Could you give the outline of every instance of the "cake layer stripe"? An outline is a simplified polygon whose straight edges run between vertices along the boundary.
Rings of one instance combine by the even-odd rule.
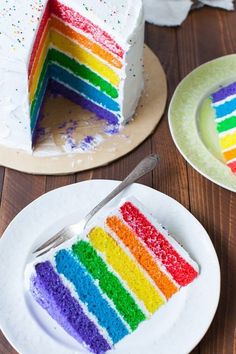
[[[35,75],[31,77],[29,83],[29,99],[30,103],[31,103],[36,91],[37,91],[39,85],[41,84],[40,81],[42,77],[42,73],[44,69],[45,65],[45,62],[48,66],[47,55],[48,49],[50,42],[50,38],[48,35],[47,40],[46,42],[45,42],[43,51],[41,53],[40,58],[37,64],[34,74]]]
[[[118,116],[111,112],[97,105],[91,101],[85,98],[81,95],[58,82],[54,80],[50,79],[48,81],[48,77],[45,77],[45,79],[39,90],[40,90],[35,98],[34,104],[34,108],[32,108],[31,115],[31,131],[34,132],[38,117],[40,113],[40,106],[42,105],[47,86],[49,81],[50,91],[53,93],[61,95],[84,108],[96,114],[98,118],[106,120],[108,124],[114,125],[118,124],[118,120],[119,120]]]
[[[37,118],[40,107],[43,101],[49,78],[48,69],[48,61],[46,60],[43,65],[43,66],[39,83],[31,104],[30,110],[31,126],[31,131],[33,130],[37,122]]]
[[[30,102],[31,102],[37,88],[37,86],[40,80],[41,73],[44,63],[46,59],[48,49],[50,42],[59,50],[66,55],[68,53],[76,60],[83,65],[87,66],[91,71],[95,71],[98,75],[108,80],[111,85],[118,86],[120,80],[118,75],[111,69],[109,67],[84,49],[79,47],[74,43],[68,39],[57,32],[51,31],[50,36],[45,44],[43,51],[41,54],[32,82],[30,89]]]
[[[87,316],[78,302],[71,295],[69,289],[66,288],[62,282],[58,274],[54,271],[53,267],[49,261],[48,261],[35,265],[36,275],[31,281],[31,286],[33,295],[38,303],[49,313],[51,317],[57,321],[66,331],[80,342],[84,342],[93,353],[101,354],[112,348],[109,344],[99,332],[95,325]]]
[[[36,90],[37,90],[37,86],[40,80],[41,73],[47,54],[49,43],[51,40],[56,47],[56,48],[65,54],[68,53],[73,57],[78,59],[79,63],[80,63],[88,67],[91,71],[95,71],[98,75],[108,80],[111,85],[117,86],[119,83],[119,78],[117,74],[105,64],[82,48],[78,48],[75,44],[65,37],[60,35],[61,34],[51,31],[51,37],[45,45],[44,49],[42,53],[33,78],[30,89],[30,102],[31,102]],[[68,48],[67,46],[67,41],[71,44]]]
[[[48,21],[45,28],[43,33],[42,34],[41,39],[39,43],[38,47],[36,51],[32,67],[29,78],[29,87],[31,87],[32,83],[33,79],[34,81],[34,76],[37,70],[38,66],[40,66],[40,61],[41,57],[43,61],[43,58],[45,58],[46,53],[50,43],[50,36],[49,32],[50,24],[50,20],[48,20]]]
[[[230,114],[236,110],[236,98],[235,98],[231,100],[226,102],[221,105],[218,106],[214,106],[215,111],[216,113],[216,117],[219,118],[224,117],[226,115]]]
[[[233,148],[233,149],[223,152],[224,157],[226,161],[229,161],[235,158],[236,158],[236,148]]]
[[[151,251],[155,254],[157,258],[166,269],[173,278],[179,285],[184,286],[192,282],[197,275],[197,271],[185,260],[182,257],[173,247],[170,243],[151,223],[131,202],[126,202],[120,209],[124,220],[139,238],[146,244],[150,251]]]
[[[234,161],[233,161],[227,164],[231,169],[234,174],[236,174],[236,160]]]
[[[56,30],[63,34],[65,36],[75,41],[79,44],[88,49],[96,55],[98,56],[113,66],[119,69],[122,68],[122,64],[120,60],[119,60],[113,55],[96,43],[92,41],[88,38],[82,34],[77,32],[71,27],[67,25],[54,16],[52,16],[51,21],[51,27]]]
[[[98,26],[94,24],[88,19],[84,17],[69,7],[58,2],[58,0],[51,0],[51,9],[53,14],[60,18],[64,21],[70,24],[74,27],[79,29],[84,32],[90,34],[96,42],[100,43],[103,47],[122,58],[124,55],[124,51],[121,47],[108,33],[104,31]]]
[[[119,120],[118,116],[111,112],[97,105],[96,104],[80,95],[76,92],[66,87],[60,83],[53,80],[51,80],[50,89],[53,93],[62,95],[64,97],[81,106],[82,108],[87,109],[97,115],[97,117],[105,120],[109,123],[108,124],[114,125],[118,124]]]
[[[44,81],[42,83],[38,92],[35,96],[33,103],[31,107],[30,114],[31,119],[30,122],[31,127],[31,131],[33,131],[37,123],[38,118],[39,114],[44,98],[48,84],[48,77],[45,77]]]
[[[58,64],[66,69],[68,69],[75,75],[87,81],[88,81],[96,87],[99,87],[101,91],[105,93],[109,96],[113,98],[117,98],[118,96],[118,92],[116,88],[114,87],[108,82],[84,65],[82,65],[77,62],[73,59],[69,57],[57,50],[52,48],[53,49],[50,49],[48,54],[50,62],[54,62]]]
[[[132,297],[128,292],[123,286],[119,280],[113,273],[109,271],[105,263],[95,250],[89,243],[84,241],[81,241],[76,244],[72,246],[73,251],[75,255],[86,268],[92,276],[98,283],[101,289],[113,302],[118,311],[124,319],[129,325],[132,330],[136,329],[140,322],[142,322],[145,318],[145,316],[141,310],[137,305]]]
[[[48,21],[50,18],[51,13],[50,6],[50,2],[48,1],[46,6],[41,20],[39,26],[34,43],[31,54],[29,62],[28,69],[29,77],[31,74],[31,72],[36,53],[38,49],[40,41],[46,25]]]
[[[88,236],[91,243],[96,250],[102,253],[106,261],[117,273],[128,286],[130,289],[144,305],[148,311],[152,314],[165,302],[156,288],[152,285],[145,275],[139,268],[138,266],[129,256],[117,243],[117,242],[100,227],[96,227],[90,232]]]
[[[225,87],[224,87],[220,89],[216,92],[211,95],[213,103],[223,100],[227,98],[232,95],[235,95],[236,93],[236,82],[235,82]]]
[[[118,103],[107,96],[95,88],[84,81],[78,78],[72,74],[61,67],[54,64],[50,64],[47,69],[45,76],[43,73],[43,78],[41,82],[38,87],[38,90],[34,96],[39,97],[45,91],[41,89],[42,85],[42,82],[51,78],[65,85],[69,88],[73,89],[75,91],[79,90],[78,94],[82,94],[79,92],[82,91],[85,98],[90,99],[95,103],[100,105],[104,108],[114,111],[119,111],[119,107]],[[31,106],[31,117],[33,116],[35,109],[38,110],[37,104],[38,100],[34,100]],[[40,98],[41,103],[43,98]]]
[[[70,55],[81,63],[86,65],[90,68],[95,71],[100,75],[108,80],[112,85],[119,86],[120,79],[117,73],[107,65],[83,48],[78,46],[78,45],[69,39],[58,32],[52,30],[50,33],[51,44],[61,51]]]
[[[230,117],[226,119],[225,120],[218,123],[217,124],[217,131],[219,132],[223,132],[231,129],[236,127],[236,116],[231,116],[233,117]]]
[[[68,71],[61,67],[56,65],[54,63],[49,66],[50,75],[51,78],[63,83],[70,88],[78,92],[87,98],[111,111],[121,111],[118,103],[97,89],[91,85],[72,74]]]
[[[220,145],[223,150],[226,149],[230,148],[230,147],[235,145],[236,143],[236,131],[231,134],[230,133],[223,137],[220,137]]]
[[[31,132],[32,140],[31,138],[32,149],[36,141],[39,136],[40,132],[40,127],[38,125],[38,124],[31,124],[31,120],[30,123]],[[41,104],[40,108],[37,114],[36,121],[36,122],[40,122],[41,119],[43,119],[43,112],[46,99],[46,95],[44,95],[43,100]],[[38,126],[39,127],[39,131],[38,128]],[[46,94],[46,91],[45,92]]]
[[[178,289],[171,279],[161,270],[159,266],[156,262],[153,257],[147,250],[134,233],[123,221],[116,216],[107,217],[106,224],[116,235],[130,251],[136,259],[137,261],[145,270],[153,280],[157,286],[165,296],[168,299],[175,293],[179,290]]]
[[[88,273],[84,267],[80,264],[79,260],[75,258],[71,252],[65,250],[61,250],[55,255],[56,267],[58,273],[63,274],[74,286],[79,297],[82,302],[86,304],[89,311],[97,318],[99,325],[106,329],[114,344],[116,343],[128,334],[128,330],[118,316],[115,310],[113,309],[102,295],[98,289],[92,278]]]

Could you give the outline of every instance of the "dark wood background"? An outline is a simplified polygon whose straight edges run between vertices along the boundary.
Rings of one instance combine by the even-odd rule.
[[[175,147],[171,138],[168,126],[166,109],[164,117],[153,135],[149,138],[137,149],[125,157],[105,167],[69,176],[50,177],[29,175],[0,167],[0,199],[1,205],[0,236],[17,213],[37,197],[55,188],[83,180],[101,178],[122,180],[130,170],[141,159],[151,152],[157,152],[161,157],[160,167],[142,179],[142,183],[152,187],[176,199],[192,212],[195,217],[201,222],[208,232],[215,247],[220,261],[222,279],[220,303],[215,317],[207,333],[192,354],[231,354],[236,353],[236,231],[236,195],[212,183],[200,175],[187,164]],[[160,59],[168,78],[168,103],[178,83],[190,72],[199,65],[220,56],[236,53],[236,12],[229,12],[205,7],[192,13],[180,28],[163,28],[151,25],[146,25],[146,42]],[[0,332],[0,354],[16,354],[16,352]]]

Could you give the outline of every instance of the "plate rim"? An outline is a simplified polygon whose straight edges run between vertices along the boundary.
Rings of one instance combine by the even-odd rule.
[[[134,185],[146,189],[150,192],[159,194],[175,203],[194,219],[197,224],[201,227],[204,232],[204,237],[207,241],[208,245],[211,249],[215,264],[217,268],[215,273],[216,277],[218,290],[217,293],[214,293],[215,297],[215,305],[209,317],[210,319],[209,323],[205,328],[202,334],[200,334],[192,344],[190,348],[188,348],[188,352],[192,351],[198,344],[205,335],[209,328],[213,320],[218,307],[220,297],[221,283],[221,277],[220,266],[217,254],[213,244],[210,237],[207,232],[203,226],[198,220],[187,208],[174,198],[151,187],[144,185],[140,183],[134,183]],[[92,180],[87,180],[64,186],[57,188],[46,193],[42,195],[33,201],[24,208],[15,216],[6,229],[2,235],[0,239],[0,249],[4,241],[7,237],[7,234],[16,220],[22,216],[20,215],[25,213],[26,209],[30,209],[36,202],[39,202],[50,194],[58,193],[59,190],[70,188],[76,188],[80,184],[101,183],[99,182],[105,183],[109,182],[113,183],[112,188],[116,186],[121,180],[105,179],[96,179]],[[12,339],[10,334],[6,332],[1,322],[0,323],[0,328],[3,334],[15,350],[18,351],[17,347]],[[35,238],[32,243],[37,239]]]
[[[193,168],[200,174],[207,179],[217,185],[223,188],[232,192],[236,192],[236,186],[235,188],[231,187],[226,184],[219,182],[218,180],[211,177],[204,171],[200,168],[193,162],[191,160],[188,156],[185,151],[183,151],[174,132],[174,128],[172,122],[172,116],[171,112],[173,108],[174,107],[172,107],[175,101],[176,97],[181,89],[183,84],[187,80],[193,75],[194,75],[199,71],[205,66],[208,65],[213,64],[218,61],[221,61],[229,57],[235,57],[236,60],[236,54],[234,53],[235,54],[231,54],[219,57],[216,58],[208,61],[198,66],[185,76],[180,82],[177,86],[172,97],[169,105],[167,115],[168,113],[168,123],[171,136],[179,152],[190,165]]]

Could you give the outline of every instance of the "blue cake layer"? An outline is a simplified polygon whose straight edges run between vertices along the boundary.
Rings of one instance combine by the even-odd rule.
[[[230,114],[236,110],[236,98],[233,99],[218,106],[214,106],[215,111],[216,113],[216,117],[219,118],[224,117],[226,115]]]
[[[31,112],[31,130],[33,131],[37,122],[39,116],[40,108],[42,104],[49,79],[52,79],[64,85],[68,88],[73,90],[74,92],[84,96],[87,99],[109,111],[116,112],[118,113],[120,110],[119,104],[111,98],[91,85],[77,77],[60,66],[54,63],[48,66],[45,76],[38,93],[37,97],[35,98],[37,101],[34,108]]]
[[[92,278],[77,259],[73,255],[70,251],[62,250],[57,253],[55,258],[57,271],[62,274],[73,284],[80,299],[83,302],[88,305],[88,310],[97,318],[99,323],[102,327],[106,329],[114,344],[121,340],[125,336],[129,333],[127,329],[115,311],[104,298],[99,291],[97,287],[94,283]]]

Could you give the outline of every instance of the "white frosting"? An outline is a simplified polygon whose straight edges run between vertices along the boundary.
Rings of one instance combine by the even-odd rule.
[[[143,14],[142,13],[142,0],[99,0],[87,0],[83,1],[73,0],[61,0],[60,2],[72,8],[77,11],[82,15],[89,18],[94,23],[102,28],[110,34],[115,41],[123,47],[127,47],[127,43],[133,38],[133,33],[136,28],[142,21]]]
[[[25,150],[31,153],[31,141],[29,111],[28,100],[28,63],[36,32],[47,0],[0,0],[0,7],[0,118],[0,144],[10,147]],[[85,0],[81,1],[73,0],[60,0],[64,4],[70,6],[109,33],[124,49],[129,50],[125,59],[126,65],[125,70],[126,80],[122,80],[119,101],[122,106],[122,120],[126,121],[133,115],[143,87],[143,68],[142,64],[143,46],[144,21],[141,0],[111,0],[107,1],[91,0]]]

